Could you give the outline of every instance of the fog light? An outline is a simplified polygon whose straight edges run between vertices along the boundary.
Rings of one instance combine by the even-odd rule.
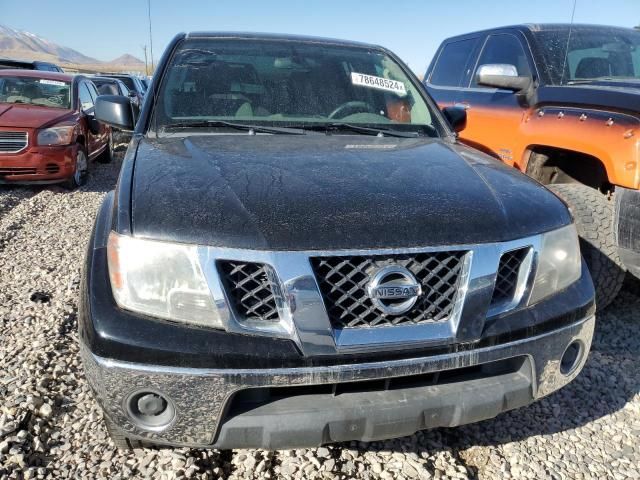
[[[568,375],[572,373],[577,368],[580,363],[583,354],[583,350],[582,343],[578,341],[574,341],[569,344],[564,353],[561,359],[560,366],[560,370],[563,375]]]
[[[137,403],[138,410],[144,415],[153,416],[159,415],[163,413],[167,407],[167,403],[165,399],[161,396],[157,394],[153,393],[148,393],[138,398]]]
[[[157,392],[151,391],[138,391],[129,395],[125,401],[125,408],[128,415],[135,425],[142,429],[151,430],[161,430],[167,427],[173,420],[175,416],[175,408],[170,399]]]

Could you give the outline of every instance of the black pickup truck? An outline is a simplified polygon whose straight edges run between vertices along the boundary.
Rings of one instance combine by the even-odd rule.
[[[97,217],[84,267],[80,321],[81,350],[87,378],[104,412],[108,430],[116,444],[124,448],[145,445],[288,448],[351,440],[373,440],[410,434],[420,429],[474,422],[529,403],[569,383],[584,365],[594,329],[594,288],[579,252],[577,232],[566,207],[556,196],[522,174],[457,142],[454,130],[465,124],[464,110],[439,111],[416,76],[392,52],[378,46],[315,38],[246,34],[194,33],[177,35],[163,56],[134,132],[115,191],[107,195]],[[128,98],[100,95],[95,117],[120,129],[134,129]]]

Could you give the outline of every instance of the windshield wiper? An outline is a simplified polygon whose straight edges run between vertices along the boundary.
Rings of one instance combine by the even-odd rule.
[[[306,133],[301,129],[280,127],[274,127],[237,123],[219,120],[205,120],[203,121],[169,123],[171,124],[164,125],[164,128],[173,128],[177,129],[184,128],[196,128],[219,127],[225,127],[249,132],[249,134],[261,133],[303,135]]]
[[[408,132],[383,128],[378,128],[368,127],[347,123],[336,122],[332,123],[313,125],[296,125],[296,128],[315,131],[324,131],[330,134],[331,132],[348,131],[370,135],[385,136],[407,138],[414,138],[419,136],[419,132]]]
[[[569,85],[578,84],[586,84],[598,82],[619,82],[640,81],[640,77],[633,77],[629,76],[625,77],[617,77],[605,76],[603,77],[599,77],[584,79],[580,79],[570,80],[566,83]]]

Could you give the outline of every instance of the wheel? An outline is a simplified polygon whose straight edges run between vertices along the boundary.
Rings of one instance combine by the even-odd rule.
[[[106,164],[111,163],[113,159],[114,151],[113,133],[111,131],[109,134],[107,146],[97,159],[98,163]]]
[[[137,439],[130,438],[108,418],[105,415],[104,420],[107,431],[112,441],[117,448],[121,450],[131,450],[141,448],[147,448],[152,447],[152,445]]]
[[[374,113],[373,107],[367,103],[362,101],[349,101],[339,106],[332,112],[330,114],[328,118],[331,119],[340,119],[352,114],[357,113]]]
[[[547,187],[568,204],[573,215],[580,238],[581,252],[586,262],[592,277],[596,293],[596,305],[599,310],[606,308],[615,298],[619,292],[625,279],[625,270],[619,258],[617,249],[614,225],[614,208],[613,203],[597,190],[581,184],[555,184]]]
[[[85,184],[87,179],[88,173],[88,158],[85,150],[83,146],[78,146],[75,162],[74,173],[72,177],[67,180],[65,184],[68,189],[72,190],[76,188]]]

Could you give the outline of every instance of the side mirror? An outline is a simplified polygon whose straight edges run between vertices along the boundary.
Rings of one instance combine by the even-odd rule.
[[[95,118],[99,121],[117,128],[128,131],[134,130],[134,121],[129,98],[123,96],[111,95],[101,95],[97,97],[95,105]]]
[[[479,85],[515,91],[521,91],[527,89],[531,83],[531,78],[528,76],[518,76],[517,68],[513,65],[507,64],[486,64],[480,66],[477,71],[476,80]]]
[[[467,118],[467,114],[466,109],[456,106],[452,106],[441,109],[445,117],[449,122],[452,128],[455,132],[459,132],[463,130],[466,126]]]
[[[137,96],[137,92],[133,90],[129,90],[129,97],[134,98],[138,97]]]

